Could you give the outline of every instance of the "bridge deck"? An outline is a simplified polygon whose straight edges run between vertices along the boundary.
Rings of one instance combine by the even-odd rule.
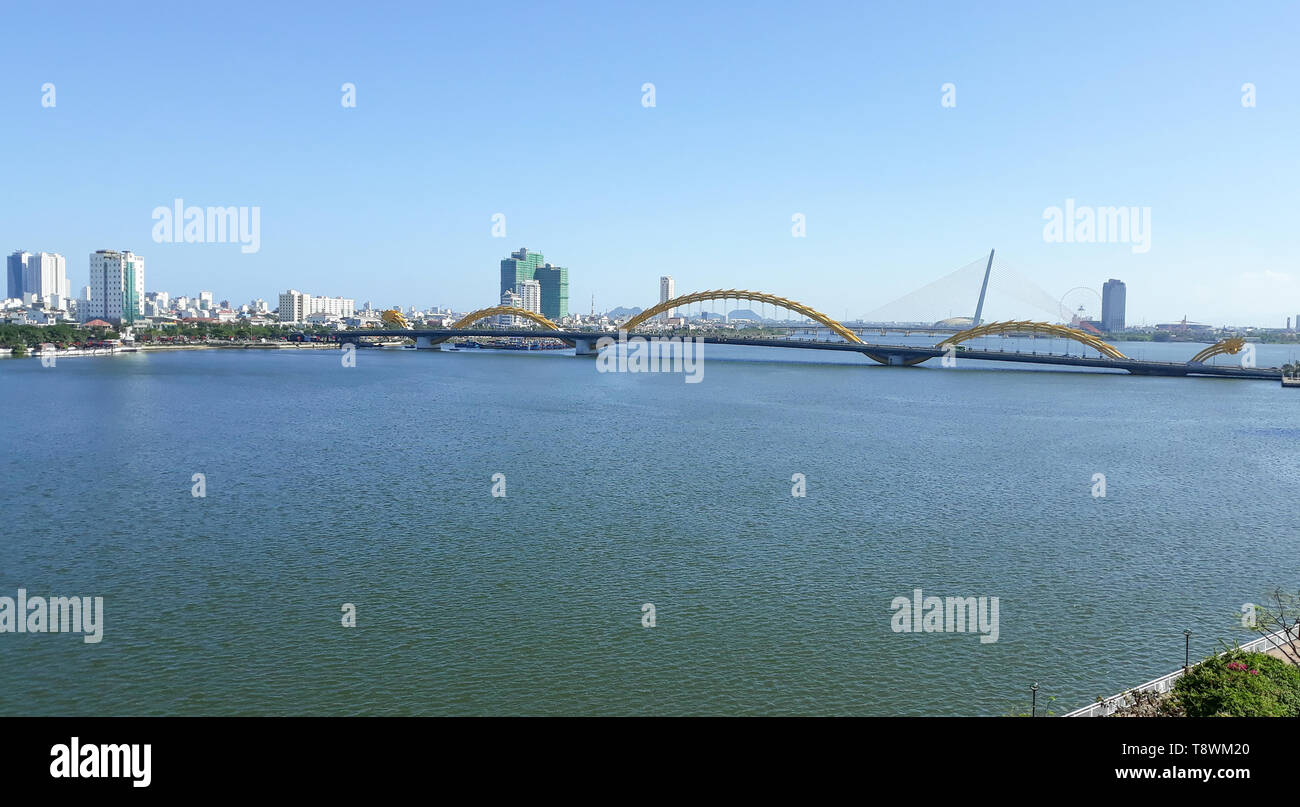
[[[954,353],[959,362],[971,360],[1082,367],[1101,370],[1126,371],[1133,374],[1175,376],[1199,376],[1280,380],[1280,368],[1251,368],[1128,359],[1113,359],[1099,356],[1069,355],[1016,351],[999,351],[964,349]],[[832,341],[711,336],[700,336],[704,343],[761,347],[843,351],[886,357],[897,357],[898,361],[938,358],[947,354],[943,349],[892,344],[852,343],[839,340]],[[597,340],[603,337],[617,338],[617,334],[607,332],[516,329],[392,329],[340,332],[332,337],[338,341],[354,341],[369,337],[426,337],[441,339],[453,337],[494,338],[516,337],[530,339]],[[649,338],[654,334],[634,334],[628,335]]]

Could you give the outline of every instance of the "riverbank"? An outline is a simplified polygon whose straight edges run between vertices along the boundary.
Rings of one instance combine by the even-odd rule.
[[[192,344],[139,345],[104,348],[79,348],[48,351],[31,351],[22,356],[14,356],[11,349],[0,349],[0,358],[51,358],[56,359],[69,358],[111,356],[122,354],[179,351],[212,350],[218,349],[235,350],[321,350],[338,349],[340,344],[334,343],[202,343]]]
[[[269,350],[284,349],[339,349],[339,343],[314,342],[310,343],[298,342],[269,342],[267,343],[209,343],[187,344],[139,344],[126,350],[137,352],[148,352],[178,350],[235,349]]]
[[[1099,698],[1097,702],[1068,713],[1064,717],[1130,717],[1181,716],[1168,708],[1176,682],[1186,674],[1186,670],[1180,669],[1146,683],[1107,698]],[[1229,657],[1232,653],[1261,654],[1290,664],[1292,659],[1300,652],[1300,640],[1291,640],[1284,631],[1278,631],[1246,643],[1233,650],[1223,652],[1190,668],[1193,672],[1201,664]]]

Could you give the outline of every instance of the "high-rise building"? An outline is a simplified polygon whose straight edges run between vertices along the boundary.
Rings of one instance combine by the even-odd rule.
[[[568,316],[568,269],[546,263],[542,254],[522,248],[501,261],[500,293],[504,294],[518,287],[521,282],[535,280],[540,284],[541,304],[541,313],[553,321]]]
[[[292,289],[279,294],[278,317],[281,322],[295,323],[304,321],[307,314],[307,294]]]
[[[659,302],[663,303],[675,298],[675,282],[673,276],[662,276],[660,279],[660,291]],[[661,319],[666,319],[676,315],[675,309],[671,309],[661,314]]]
[[[518,307],[536,313],[542,313],[541,292],[541,285],[539,281],[533,280],[526,280],[519,283],[514,290],[519,299]]]
[[[7,258],[7,298],[24,299],[24,281],[27,262],[32,254],[22,251],[16,251]]]
[[[1102,296],[1102,330],[1109,333],[1116,333],[1125,330],[1126,290],[1125,284],[1117,279],[1110,279],[1103,285]]]
[[[209,291],[199,291],[199,308],[202,310],[211,310],[213,307],[213,292]]]
[[[27,256],[23,279],[23,293],[40,298],[48,303],[53,297],[66,298],[70,297],[70,284],[67,277],[65,257],[55,253],[38,252]]]
[[[547,263],[543,267],[537,268],[536,277],[540,284],[542,313],[549,318],[557,321],[569,315],[569,292],[568,269],[563,267],[557,267]]]
[[[82,317],[85,321],[97,318],[116,323],[130,324],[144,315],[144,259],[128,251],[100,250],[90,255],[90,303]]]
[[[499,293],[503,294],[514,289],[521,282],[527,280],[535,280],[534,272],[543,262],[543,254],[535,252],[530,252],[526,248],[522,248],[512,253],[510,257],[501,261],[501,273]]]
[[[507,313],[503,313],[496,316],[496,324],[500,327],[510,328],[521,324],[521,318],[516,315]],[[520,295],[512,290],[507,290],[501,295],[500,305],[508,307],[517,308],[521,307]]]

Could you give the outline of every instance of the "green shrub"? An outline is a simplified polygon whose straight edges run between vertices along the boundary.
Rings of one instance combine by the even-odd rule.
[[[1300,669],[1266,654],[1233,650],[1221,656],[1210,658],[1197,665],[1175,683],[1172,700],[1191,717],[1226,716],[1300,717]]]

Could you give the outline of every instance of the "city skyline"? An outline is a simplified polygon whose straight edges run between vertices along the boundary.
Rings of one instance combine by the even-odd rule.
[[[122,309],[133,311],[135,317],[147,317],[146,307],[158,298],[164,301],[201,300],[195,309],[215,311],[216,296],[209,290],[193,295],[144,285],[144,257],[127,250],[97,250],[90,255],[89,285],[73,287],[66,273],[66,259],[59,253],[16,251],[7,257],[8,290],[13,290],[15,276],[21,281],[33,274],[52,279],[40,281],[66,291],[55,293],[84,307],[97,283],[105,286],[103,259],[105,255],[126,255],[135,263],[122,266],[119,286],[135,296],[122,302]],[[523,246],[500,261],[500,297],[494,304],[514,304],[557,320],[586,312],[568,309],[568,269],[548,263],[542,253]],[[281,312],[281,322],[303,322],[306,314],[317,313],[352,317],[356,299],[364,301],[359,309],[379,311],[389,308],[435,312],[473,310],[487,305],[449,306],[439,303],[417,305],[409,299],[394,303],[374,303],[362,297],[337,295],[314,295],[291,289],[265,296],[280,300],[280,307],[269,309],[262,294],[247,298],[247,303],[230,303],[234,296],[221,294],[222,309],[246,310],[250,313],[270,313],[283,310],[285,298],[306,300],[290,306],[289,319]],[[1126,316],[1126,283],[1112,277],[1097,288],[1102,308],[1090,316],[1108,332],[1180,323],[1219,327],[1243,327],[1292,331],[1292,315],[1284,314],[1284,324],[1245,322],[1210,323],[1185,316],[1137,323]],[[103,301],[93,300],[91,306],[78,312],[77,320],[115,318],[107,313]],[[937,319],[920,316],[910,319],[847,316],[842,321],[921,323]],[[666,301],[665,294],[677,295],[673,276],[659,276],[657,303]],[[645,306],[625,303],[601,308],[591,313],[602,314],[618,310],[649,308]],[[537,288],[520,296],[521,282]],[[72,296],[71,288],[82,288],[81,297]],[[33,266],[46,268],[28,269],[29,258]],[[25,289],[24,298],[30,297],[31,289]],[[1058,305],[1064,312],[1064,297]],[[345,299],[347,312],[340,310]],[[542,280],[532,279],[538,271]],[[981,321],[1000,319],[986,316]],[[1117,313],[1108,316],[1108,307]],[[1298,313],[1295,327],[1300,327]],[[49,295],[43,295],[48,306]]]

